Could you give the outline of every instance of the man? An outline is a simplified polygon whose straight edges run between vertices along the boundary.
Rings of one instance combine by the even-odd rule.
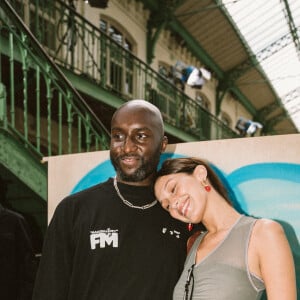
[[[33,288],[37,267],[36,259],[35,258],[28,224],[22,215],[12,210],[7,198],[8,184],[11,181],[0,178],[0,298],[10,300],[31,300]]]
[[[153,183],[160,155],[166,149],[167,139],[164,135],[163,122],[160,112],[154,105],[142,100],[128,101],[116,111],[112,118],[111,131],[110,157],[117,174],[115,178],[68,197],[59,204],[52,219],[46,236],[33,299],[71,300],[80,299],[96,300],[141,299],[167,300],[172,298],[173,289],[181,272],[186,255],[186,246],[188,231],[185,225],[174,220],[158,205],[153,192]]]

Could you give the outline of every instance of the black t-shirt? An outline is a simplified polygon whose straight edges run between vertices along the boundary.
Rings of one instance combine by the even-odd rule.
[[[31,300],[33,287],[36,273],[37,265],[34,254],[28,226],[23,216],[11,210],[4,208],[0,205],[0,298],[7,300]]]
[[[186,229],[186,225],[170,217],[168,212],[164,211],[158,203],[149,209],[141,210],[126,206],[119,197],[114,189],[112,179],[108,181],[68,197],[59,204],[56,210],[47,232],[35,289],[34,299],[71,300],[95,299],[108,300],[128,299],[141,300],[152,299],[165,300],[172,299],[173,289],[181,273],[186,256],[186,244],[189,233]],[[118,183],[119,188],[123,197],[135,205],[141,206],[151,202],[155,199],[152,190],[148,187],[129,186],[124,184]]]

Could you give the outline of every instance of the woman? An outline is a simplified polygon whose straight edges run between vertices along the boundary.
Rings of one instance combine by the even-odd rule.
[[[245,300],[260,299],[265,289],[269,300],[296,300],[296,284],[294,264],[291,250],[281,225],[275,221],[264,219],[258,219],[240,214],[232,206],[222,183],[208,163],[198,158],[179,158],[164,161],[155,184],[155,194],[164,209],[168,211],[172,217],[187,223],[203,223],[207,230],[197,237],[187,257],[184,270],[174,290],[173,299],[184,299]]]

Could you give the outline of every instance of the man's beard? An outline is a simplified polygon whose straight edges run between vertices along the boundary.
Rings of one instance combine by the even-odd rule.
[[[119,162],[122,158],[127,156],[125,155],[117,156],[119,157],[113,157],[110,153],[110,158],[113,165],[117,173],[119,178],[123,181],[132,182],[138,182],[143,180],[150,176],[152,174],[156,172],[156,168],[158,165],[160,157],[160,150],[157,150],[153,155],[151,159],[145,161],[144,157],[138,156],[141,162],[141,166],[133,173],[132,174],[128,174],[121,169]],[[128,156],[132,156],[130,155],[126,155]]]

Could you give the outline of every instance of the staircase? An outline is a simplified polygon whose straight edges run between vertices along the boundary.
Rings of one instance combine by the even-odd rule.
[[[0,8],[0,47],[1,51],[0,70],[0,166],[1,186],[7,188],[5,199],[7,206],[33,219],[36,229],[43,233],[46,229],[47,211],[46,203],[47,199],[47,165],[42,163],[42,157],[47,156],[108,149],[109,139],[109,132],[59,68],[50,57],[10,4],[6,1],[1,1]]]
[[[115,109],[126,100],[140,98],[148,100],[158,106],[163,115],[167,133],[173,137],[177,137],[179,141],[192,141],[222,139],[235,137],[238,135],[215,116],[202,107],[200,103],[190,98],[173,84],[164,76],[136,57],[111,37],[77,13],[74,6],[65,3],[59,0],[50,1],[28,0],[26,5],[20,0],[9,1],[21,17],[30,26],[30,30],[43,46],[49,55],[53,59],[76,89],[82,94],[108,128],[106,120],[107,114],[103,114],[99,108],[105,106]]]

